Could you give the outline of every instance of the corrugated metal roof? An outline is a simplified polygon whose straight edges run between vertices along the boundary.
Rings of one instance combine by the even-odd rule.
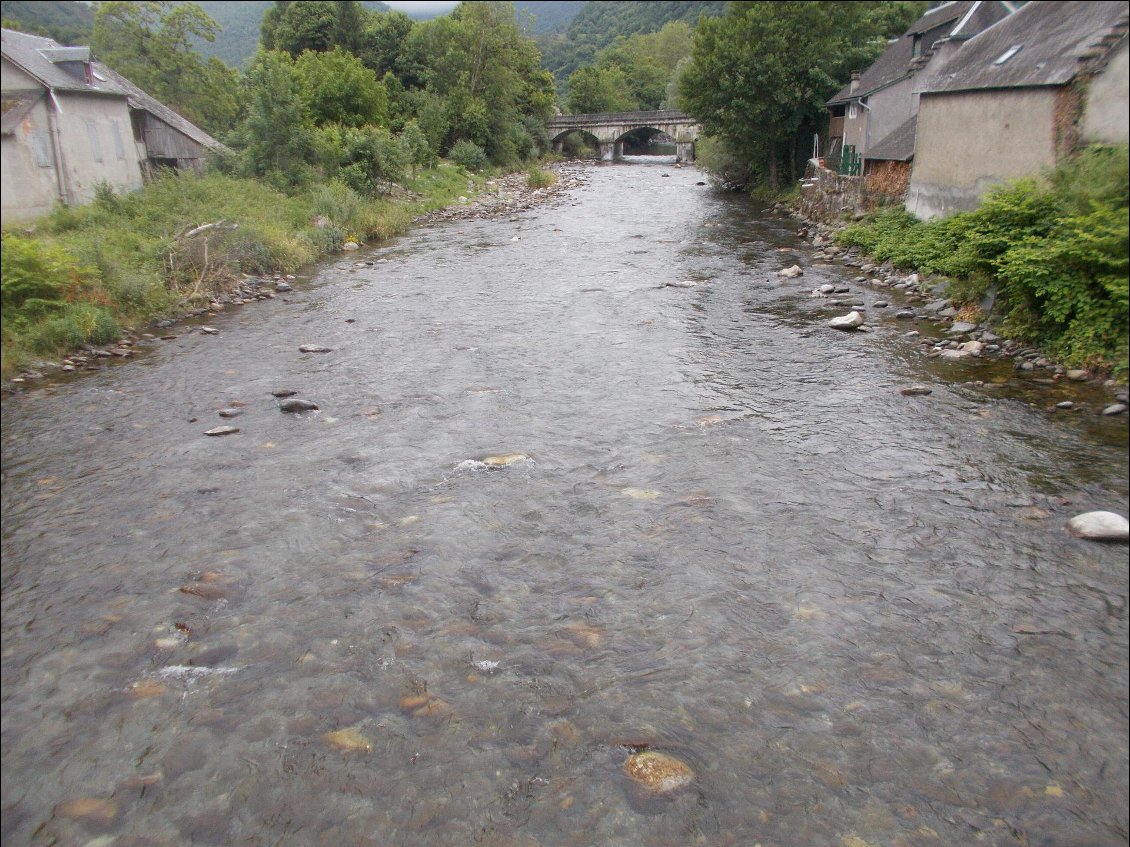
[[[95,79],[90,82],[83,76],[70,73],[67,68],[50,60],[41,51],[62,51],[66,49],[49,38],[3,29],[0,41],[3,56],[37,79],[46,86],[54,90],[123,96],[124,92],[110,82]],[[66,56],[66,53],[56,53],[57,56]]]
[[[934,93],[981,89],[1052,86],[1067,84],[1086,68],[1088,62],[1101,60],[1125,36],[1130,15],[1130,3],[1125,0],[1046,0],[1028,3],[1016,12],[966,42],[946,63],[923,92]]]
[[[917,114],[909,119],[869,149],[864,155],[867,160],[909,161],[913,158],[915,145]]]
[[[26,91],[5,91],[2,95],[2,117],[0,117],[0,135],[7,136],[12,134],[23,119],[34,107],[44,95],[45,91],[41,89]]]

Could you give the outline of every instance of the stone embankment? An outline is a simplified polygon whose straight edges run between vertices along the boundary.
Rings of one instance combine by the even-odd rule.
[[[907,338],[917,340],[925,356],[947,360],[984,359],[1010,360],[1016,372],[1034,384],[1053,385],[1064,381],[1100,384],[1108,396],[1100,411],[1105,416],[1125,413],[1130,403],[1126,387],[1084,369],[1069,369],[1053,360],[1036,348],[996,334],[985,322],[984,313],[979,309],[962,308],[946,297],[947,280],[939,277],[926,279],[918,272],[906,273],[895,268],[889,263],[876,264],[856,248],[844,248],[835,243],[835,234],[846,225],[810,219],[782,204],[772,207],[775,212],[791,215],[801,223],[798,234],[812,245],[814,260],[840,264],[859,271],[853,282],[875,288],[899,291],[904,305],[894,311],[895,320],[907,322]],[[922,322],[943,328],[942,337],[929,337],[912,328]],[[1062,401],[1055,407],[1061,411],[1075,408],[1074,401]],[[817,289],[812,295],[823,296],[836,291],[827,292]],[[879,301],[872,305],[886,307],[887,303]]]
[[[547,187],[532,189],[527,186],[527,172],[517,172],[486,181],[485,189],[475,198],[461,197],[459,204],[432,211],[417,218],[414,222],[427,224],[443,222],[484,219],[516,215],[555,200],[560,200],[564,194],[587,183],[586,168],[583,164],[575,162],[558,162],[545,166],[544,170],[552,172],[556,177],[555,182]]]

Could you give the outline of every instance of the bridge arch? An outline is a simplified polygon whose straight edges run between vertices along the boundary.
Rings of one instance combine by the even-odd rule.
[[[583,131],[595,137],[599,144],[602,160],[610,161],[622,155],[622,138],[633,130],[647,129],[667,135],[676,141],[676,161],[694,162],[694,145],[702,129],[692,118],[676,110],[657,110],[641,112],[578,114],[556,116],[547,123],[547,131],[557,150],[561,139],[570,132]]]

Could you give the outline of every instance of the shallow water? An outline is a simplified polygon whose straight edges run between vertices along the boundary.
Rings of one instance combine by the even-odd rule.
[[[835,334],[824,323],[845,308],[807,295],[815,285],[851,279],[847,269],[812,267],[791,222],[699,185],[698,171],[637,162],[591,169],[587,186],[516,221],[473,221],[420,229],[391,245],[324,268],[294,294],[208,319],[220,335],[185,333],[132,361],[3,401],[3,835],[5,844],[460,845],[1106,845],[1127,843],[1127,548],[1073,540],[1061,528],[1070,515],[1096,508],[1128,511],[1126,421],[1047,412],[1060,390],[1016,383],[998,366],[927,361],[892,318],[865,334]],[[622,765],[642,748],[677,756],[696,772],[692,786],[658,798],[630,781]],[[317,413],[280,414],[273,389],[318,402]],[[799,259],[803,278],[780,283],[775,270]],[[899,387],[925,380],[930,397],[901,397]],[[240,433],[209,439],[202,432],[227,422]],[[215,412],[239,401],[244,414],[222,421]],[[323,355],[297,352],[307,342],[333,348]],[[526,455],[492,467],[483,458]]]

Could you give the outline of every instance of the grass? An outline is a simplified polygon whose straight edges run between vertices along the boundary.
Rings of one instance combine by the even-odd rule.
[[[526,183],[528,188],[533,189],[539,189],[551,186],[556,182],[556,174],[551,171],[541,169],[533,166],[528,172]]]
[[[259,181],[212,173],[200,177],[169,174],[155,179],[138,192],[122,196],[100,187],[94,202],[80,207],[61,207],[38,221],[3,233],[1,375],[5,379],[43,359],[56,359],[83,344],[103,344],[120,338],[124,328],[142,326],[160,318],[175,316],[236,285],[241,273],[260,275],[292,272],[340,249],[346,240],[366,242],[387,240],[407,230],[415,216],[476,193],[483,180],[450,163],[442,163],[405,182],[408,191],[397,197],[362,197],[340,182],[323,183],[293,195],[284,194]],[[191,235],[192,230],[207,224],[217,225]]]

